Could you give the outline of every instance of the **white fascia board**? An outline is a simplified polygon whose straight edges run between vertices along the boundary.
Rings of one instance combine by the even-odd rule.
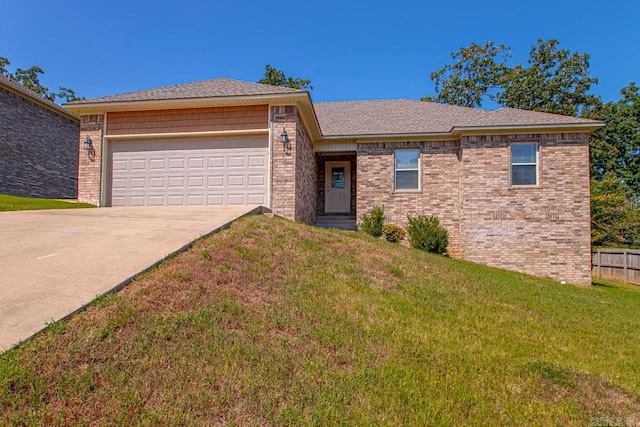
[[[294,104],[297,100],[305,95],[305,93],[287,93],[283,94],[253,95],[245,95],[199,98],[181,98],[157,100],[142,100],[86,103],[74,104],[63,104],[66,109],[78,115],[94,113],[101,113],[115,111],[135,111],[155,109],[188,108],[196,108],[210,106],[230,106],[234,104],[241,105],[254,105],[269,104],[277,102],[283,103],[289,101]]]
[[[354,139],[358,142],[368,142],[376,140],[421,139],[457,139],[466,134],[484,134],[507,133],[542,132],[558,132],[562,131],[567,132],[575,131],[584,132],[591,132],[603,126],[604,122],[596,122],[592,123],[556,124],[511,125],[454,127],[448,132],[393,134],[369,134],[341,135],[321,136],[323,141]]]
[[[503,133],[507,132],[512,133],[562,131],[585,131],[590,132],[604,126],[604,122],[595,122],[593,123],[577,123],[555,124],[539,124],[519,125],[477,126],[459,126],[453,127],[451,133],[461,135],[469,133],[476,134],[480,133],[489,134],[498,132]]]

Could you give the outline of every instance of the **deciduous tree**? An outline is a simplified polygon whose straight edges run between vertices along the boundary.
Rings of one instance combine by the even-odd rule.
[[[0,74],[18,82],[27,88],[33,91],[49,101],[54,101],[58,98],[64,99],[68,102],[83,99],[83,97],[78,97],[72,89],[65,87],[59,87],[59,92],[50,91],[47,87],[43,86],[40,81],[40,77],[44,72],[41,67],[36,65],[26,69],[17,68],[15,73],[11,73],[7,68],[11,61],[4,57],[0,57]]]
[[[633,200],[640,201],[640,88],[633,82],[621,90],[622,97],[619,101],[603,103],[587,112],[584,116],[605,121],[605,126],[592,134],[590,138],[591,175],[597,182],[606,177],[613,177],[625,183]]]
[[[631,199],[628,186],[619,179],[611,176],[607,176],[599,180],[592,180],[591,187],[591,199],[592,245],[599,247],[618,247],[623,246],[636,247],[640,246],[640,209],[637,203]]]
[[[478,107],[482,105],[482,100],[485,96],[494,97],[491,91],[497,87],[503,75],[508,69],[506,62],[510,55],[510,49],[503,44],[495,45],[491,40],[482,45],[474,43],[467,47],[463,47],[458,51],[452,52],[451,57],[456,62],[444,66],[438,71],[431,73],[430,77],[435,83],[436,95],[422,98],[423,101],[429,101],[469,107]]]
[[[10,77],[10,74],[7,68],[6,68],[10,63],[10,62],[7,58],[3,57],[0,57],[0,75],[3,75],[7,77]]]
[[[51,93],[48,88],[41,84],[39,78],[44,72],[38,65],[25,69],[17,68],[13,76],[13,78],[27,88],[37,93],[43,97],[52,101],[55,101],[55,93]]]
[[[597,103],[597,98],[587,93],[598,80],[589,74],[589,54],[573,53],[566,49],[560,49],[558,39],[546,40],[539,39],[530,51],[527,65],[517,64],[511,67],[506,64],[510,56],[510,48],[502,44],[497,45],[490,41],[482,45],[474,43],[451,54],[454,64],[448,64],[429,76],[435,83],[436,95],[422,98],[424,100],[471,107],[480,107],[487,97],[504,106],[545,112],[574,115]]]
[[[496,98],[498,103],[508,107],[568,115],[576,115],[584,109],[597,104],[598,100],[595,96],[587,93],[590,89],[592,84],[597,84],[598,79],[589,75],[589,54],[572,53],[566,49],[560,49],[558,39],[546,40],[538,39],[537,44],[531,48],[526,67],[520,64],[508,69],[499,77],[498,83],[499,89]]]
[[[258,83],[304,90],[308,89],[312,90],[311,80],[298,78],[286,77],[283,71],[275,69],[271,65],[267,64],[265,68],[265,74],[263,78],[258,81]]]

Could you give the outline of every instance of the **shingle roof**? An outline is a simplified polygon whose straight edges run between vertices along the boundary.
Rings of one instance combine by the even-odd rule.
[[[313,105],[323,136],[342,136],[445,133],[450,133],[454,128],[544,125],[599,125],[600,122],[568,116],[505,108],[493,111],[413,100],[402,99],[396,100],[331,102],[315,103]],[[88,104],[148,101],[179,100],[185,101],[216,98],[307,94],[305,90],[301,90],[223,78],[217,78],[193,83],[181,84],[115,95],[76,101],[65,105],[72,109]]]
[[[263,84],[247,82],[225,78],[217,78],[197,82],[175,85],[139,91],[72,102],[68,105],[78,105],[90,103],[102,103],[136,101],[145,101],[179,99],[187,99],[238,96],[272,95],[276,94],[297,93],[305,93],[305,91]]]
[[[324,136],[386,135],[395,134],[418,134],[450,132],[454,127],[485,127],[508,126],[547,125],[597,124],[601,122],[567,116],[506,108],[492,111],[420,101],[402,99],[400,100],[363,101],[330,102],[315,103],[314,107]]]
[[[27,88],[18,82],[5,76],[0,74],[0,84],[10,87],[24,95],[26,97],[43,105],[48,108],[68,117],[74,120],[79,120],[78,116],[63,108],[59,105],[49,100],[44,98],[39,94],[30,89]]]

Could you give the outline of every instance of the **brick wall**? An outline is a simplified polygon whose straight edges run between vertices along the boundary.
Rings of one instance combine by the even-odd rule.
[[[271,111],[272,157],[271,196],[271,207],[274,213],[283,217],[311,224],[315,222],[316,212],[316,165],[312,142],[295,106],[274,106]],[[280,136],[284,129],[287,133],[289,141],[287,144],[282,144]]]
[[[83,202],[91,203],[96,205],[100,205],[101,176],[102,166],[102,151],[103,146],[102,137],[104,118],[102,114],[81,116],[79,146],[78,189],[78,199]],[[91,139],[93,149],[89,152],[83,149],[83,142],[88,135]]]
[[[356,155],[323,155],[321,156],[317,156],[317,209],[317,214],[321,215],[325,213],[325,181],[326,177],[325,164],[329,161],[350,161],[351,180],[351,201],[350,214],[356,214],[357,204],[357,182]]]
[[[591,259],[590,226],[589,161],[588,135],[584,133],[560,133],[554,134],[505,135],[495,136],[464,136],[461,141],[463,150],[461,182],[462,220],[465,259],[490,265],[542,276],[546,276],[576,284],[587,285],[591,284],[590,267]],[[510,173],[509,142],[531,141],[539,143],[539,187],[525,188],[510,187]]]
[[[495,136],[465,136],[459,141],[443,141],[360,143],[357,147],[357,213],[359,219],[376,205],[384,205],[388,221],[405,227],[407,214],[436,215],[449,233],[449,254],[472,261],[583,285],[590,285],[590,220],[588,135],[584,133],[560,133],[554,134],[501,135]],[[509,142],[532,141],[539,143],[539,186],[531,188],[511,188]],[[419,148],[421,152],[421,190],[414,192],[394,192],[394,148]]]
[[[407,223],[407,215],[434,215],[440,219],[441,223],[449,232],[449,253],[453,256],[462,256],[463,252],[460,229],[459,169],[459,146],[457,141],[423,141],[414,142],[359,143],[357,147],[357,210],[358,220],[361,220],[363,214],[370,212],[375,205],[384,205],[387,223],[391,223],[405,227]],[[394,149],[418,148],[421,153],[421,168],[420,173],[421,187],[420,191],[404,192],[394,190]]]
[[[189,132],[236,130],[266,129],[268,125],[268,108],[265,104],[256,106],[226,107],[219,107],[192,109],[122,112],[112,112],[108,114],[108,135]]]
[[[295,220],[308,224],[314,224],[316,220],[317,198],[316,187],[317,189],[317,163],[312,140],[301,118],[299,112],[296,115],[296,169]]]
[[[29,197],[60,198],[77,198],[77,176],[78,154],[77,146],[79,126],[78,122],[4,88],[0,88],[0,192]]]

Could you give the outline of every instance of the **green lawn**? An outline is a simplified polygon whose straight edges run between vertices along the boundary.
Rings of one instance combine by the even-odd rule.
[[[119,292],[102,298],[67,322],[54,324],[45,332],[0,356],[0,424],[39,425],[215,425],[597,425],[640,422],[640,289],[628,285],[600,282],[588,289],[423,253],[356,233],[318,229],[275,218],[252,216],[234,223],[231,228],[196,243],[193,248],[150,271]]]
[[[32,210],[57,209],[88,208],[95,207],[94,205],[83,203],[78,203],[70,201],[57,200],[53,199],[33,198],[22,197],[4,194],[0,194],[0,212],[5,211]]]

